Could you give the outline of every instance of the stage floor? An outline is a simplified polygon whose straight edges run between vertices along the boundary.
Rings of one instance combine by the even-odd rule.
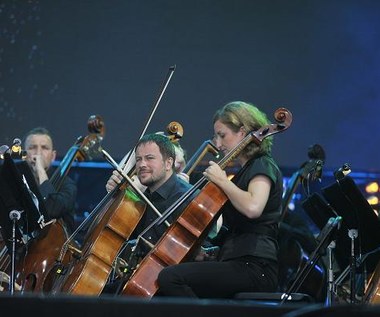
[[[272,303],[247,300],[201,300],[170,298],[158,298],[148,299],[132,297],[92,297],[68,295],[53,296],[29,294],[11,294],[3,292],[0,296],[0,308],[1,316],[11,316],[15,317],[28,316],[48,317],[72,316],[113,317],[130,316],[137,317],[141,316],[168,317],[204,317],[242,317],[247,316],[251,317],[262,316],[274,317],[279,316],[283,317],[310,316],[361,316],[380,316],[380,306],[342,304],[325,307],[321,304],[293,303],[286,303],[282,305]]]

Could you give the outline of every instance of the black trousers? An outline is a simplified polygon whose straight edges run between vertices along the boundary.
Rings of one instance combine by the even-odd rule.
[[[158,296],[196,297],[201,298],[232,298],[237,292],[273,292],[277,290],[278,276],[278,267],[276,262],[264,259],[252,257],[245,257],[232,260],[224,261],[188,262],[167,267],[161,271],[158,277],[158,286],[159,284]]]

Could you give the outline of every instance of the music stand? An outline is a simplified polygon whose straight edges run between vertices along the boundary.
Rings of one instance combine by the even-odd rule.
[[[321,231],[331,217],[333,218],[338,216],[337,212],[327,203],[319,193],[313,193],[304,200],[301,204],[303,209],[316,225]]]
[[[5,153],[3,163],[0,167],[0,227],[2,236],[11,255],[12,259],[11,264],[11,277],[10,289],[12,294],[14,285],[15,261],[16,250],[18,246],[27,244],[29,240],[37,236],[44,223],[45,219],[47,215],[43,199],[29,167],[25,161],[14,161],[8,153]]]
[[[322,231],[329,219],[336,217],[339,217],[337,213],[327,201],[318,193],[313,193],[302,202],[302,206],[305,211],[318,227]],[[327,294],[325,302],[327,306],[331,305],[333,301],[333,295],[335,291],[334,269],[333,260],[333,251],[336,247],[336,239],[341,233],[342,224],[340,224],[340,228],[335,235],[335,239],[331,241],[327,248],[328,254],[328,283]]]
[[[346,233],[338,235],[337,240],[337,245],[341,255],[340,262],[350,266],[351,280],[351,302],[355,302],[355,295],[356,291],[355,287],[356,281],[355,282],[358,250],[360,254],[367,253],[377,248],[380,244],[380,222],[374,211],[357,186],[352,178],[346,175],[340,178],[333,184],[322,189],[323,197],[333,206],[336,211],[343,219],[342,223]],[[370,269],[374,268],[377,262],[372,263],[366,259],[366,264]]]
[[[341,217],[337,216],[339,217],[334,218],[330,218],[324,227],[321,231],[317,239],[319,241],[318,245],[311,255],[308,260],[297,275],[294,281],[282,296],[281,304],[282,304],[291,298],[292,294],[297,292],[309,274],[320,258],[325,252],[325,250],[330,243],[335,237],[336,232],[338,231],[340,222],[341,222]]]

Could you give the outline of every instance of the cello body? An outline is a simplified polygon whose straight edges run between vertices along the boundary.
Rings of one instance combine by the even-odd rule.
[[[227,202],[227,197],[221,189],[213,183],[208,181],[203,177],[194,186],[190,191],[197,190],[199,186],[203,186],[200,192],[184,210],[174,223],[172,223],[165,233],[144,259],[143,259],[121,291],[121,295],[148,297],[154,296],[158,289],[157,278],[162,269],[168,266],[181,263],[190,258],[199,247],[199,245],[206,236],[214,221],[220,213],[221,207]],[[275,115],[276,121],[282,124],[273,124],[265,126],[256,131],[248,133],[244,139],[218,163],[221,168],[225,168],[230,161],[236,158],[239,154],[250,142],[254,142],[259,145],[263,139],[275,133],[283,131],[290,125],[292,118],[291,114],[286,108],[281,108],[276,111]]]
[[[11,259],[8,253],[8,249],[5,242],[2,237],[1,232],[0,234],[0,292],[8,290],[10,285],[10,279],[9,272],[8,272],[10,267]]]
[[[20,268],[16,270],[16,274],[15,278],[22,286],[23,291],[32,292],[46,292],[50,291],[52,284],[51,276],[49,273],[54,269],[56,260],[62,246],[69,236],[66,226],[61,219],[59,219],[43,228],[37,237],[24,247],[25,256],[20,260],[19,264]],[[67,263],[70,259],[70,254],[67,254],[63,262]]]
[[[380,304],[380,260],[370,278],[367,286],[365,290],[364,301],[364,303],[373,304]]]
[[[86,238],[80,251],[66,267],[61,271],[54,284],[53,291],[73,294],[92,295],[99,295],[102,291],[112,270],[114,261],[123,244],[129,237],[137,225],[145,210],[146,205],[141,200],[137,199],[136,200],[125,198],[125,190],[120,189],[113,192],[102,205],[104,211],[100,213],[92,227],[90,233]]]
[[[67,267],[63,270],[59,269],[59,275],[56,279],[53,291],[73,294],[90,295],[100,295],[116,265],[117,257],[126,241],[128,240],[140,221],[146,209],[146,204],[128,184],[125,178],[113,191],[107,194],[104,198],[92,212],[96,215],[89,228],[81,249]],[[182,128],[180,124],[173,122],[167,126],[167,131],[175,136],[169,139],[173,142],[177,138],[182,137]],[[133,167],[129,167],[130,169],[129,174],[133,174],[135,171]]]
[[[47,292],[51,291],[54,281],[54,272],[57,264],[57,260],[59,256],[63,245],[68,239],[70,235],[65,223],[62,219],[55,219],[44,226],[40,231],[36,237],[29,242],[23,248],[21,257],[17,264],[15,278],[17,282],[21,285],[23,291],[32,292]],[[92,152],[99,151],[96,147],[103,138],[104,132],[104,124],[101,117],[93,115],[88,118],[88,130],[90,134],[84,138],[80,137],[70,149],[62,160],[60,165],[53,174],[50,180],[56,190],[60,189],[74,161],[81,161],[92,156]],[[62,260],[62,264],[67,264],[72,258],[72,253],[67,253]],[[72,242],[71,246],[74,250],[78,247],[76,242]]]
[[[158,288],[156,283],[159,272],[165,267],[183,262],[197,250],[199,249],[199,244],[206,236],[213,223],[219,213],[221,207],[227,200],[227,196],[212,183],[208,183],[202,192],[192,202],[191,208],[187,207],[180,217],[169,227],[164,236],[160,239],[152,250],[141,262],[139,266],[130,279],[125,285],[121,293],[123,295],[128,295],[150,297],[154,295]]]

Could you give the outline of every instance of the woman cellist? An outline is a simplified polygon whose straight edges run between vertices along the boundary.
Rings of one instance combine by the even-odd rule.
[[[196,297],[205,298],[230,298],[239,292],[276,291],[278,270],[277,263],[278,242],[277,244],[278,222],[280,218],[283,186],[281,172],[271,155],[272,138],[268,137],[258,144],[252,142],[241,151],[237,158],[238,162],[242,167],[231,181],[217,163],[211,161],[208,168],[204,172],[204,176],[219,187],[228,198],[221,210],[225,230],[221,230],[213,242],[221,247],[216,261],[187,262],[165,267],[158,275],[158,294],[166,296]],[[229,103],[216,112],[213,120],[215,136],[214,141],[220,151],[226,154],[244,139],[249,132],[257,130],[268,124],[267,116],[253,105],[245,102],[238,101]]]

